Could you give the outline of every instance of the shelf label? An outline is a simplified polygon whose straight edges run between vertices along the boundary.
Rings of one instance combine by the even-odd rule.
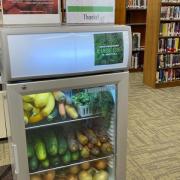
[[[75,0],[77,1],[71,0],[67,0],[66,3],[67,21],[67,23],[114,23],[114,16],[115,4],[114,0],[88,0],[90,1],[84,0]]]

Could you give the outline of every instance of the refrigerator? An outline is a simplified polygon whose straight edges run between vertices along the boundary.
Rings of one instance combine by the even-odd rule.
[[[14,180],[126,180],[126,157],[127,135],[128,105],[128,67],[131,54],[131,32],[130,27],[115,25],[107,25],[105,26],[73,26],[11,27],[1,28],[2,50],[2,58],[1,65],[2,71],[3,88],[5,92],[4,99],[7,120],[8,136],[11,153],[11,160]]]

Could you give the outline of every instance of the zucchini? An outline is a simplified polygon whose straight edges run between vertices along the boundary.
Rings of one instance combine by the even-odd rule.
[[[40,160],[41,161],[46,159],[47,156],[46,149],[45,145],[42,139],[40,138],[35,138],[34,141],[34,147],[36,155],[39,161]]]
[[[62,156],[62,160],[64,164],[69,164],[71,161],[71,155],[70,151],[68,151]]]
[[[55,134],[52,130],[48,130],[48,132],[46,133],[44,133],[44,139],[43,137],[46,147],[47,151],[49,155],[53,156],[57,155],[58,151],[58,142]]]
[[[34,150],[32,143],[27,142],[27,154],[28,158],[31,158],[35,155]]]
[[[34,171],[38,169],[38,161],[36,156],[32,156],[34,157],[30,158],[28,162],[29,162],[29,167],[30,171]]]
[[[63,155],[66,151],[68,149],[68,145],[66,139],[62,136],[59,134],[58,137],[58,147],[59,145],[58,150],[59,155]]]

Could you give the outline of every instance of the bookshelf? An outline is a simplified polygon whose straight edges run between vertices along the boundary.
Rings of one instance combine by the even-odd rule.
[[[145,4],[140,4],[144,1],[130,0],[116,0],[116,20],[119,20],[115,22],[118,24],[125,24],[131,26],[132,30],[132,35],[135,33],[137,36],[138,41],[137,43],[133,43],[132,57],[131,64],[129,71],[132,72],[141,72],[143,71],[144,55],[145,42],[146,22],[146,15],[147,9],[146,0],[144,0]],[[137,33],[140,33],[138,36]],[[121,11],[118,10],[122,9],[121,10]]]
[[[146,32],[150,36],[146,36],[146,45],[144,67],[144,83],[154,88],[160,88],[171,87],[180,85],[180,33],[179,29],[180,25],[180,0],[175,2],[166,1],[162,2],[159,0],[153,1],[155,0],[151,0],[148,2],[147,19],[147,27]]]

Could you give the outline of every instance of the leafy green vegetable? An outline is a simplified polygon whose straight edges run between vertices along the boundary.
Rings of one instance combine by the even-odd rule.
[[[93,113],[101,113],[103,118],[104,118],[105,122],[105,127],[108,128],[109,128],[112,114],[112,111],[114,107],[114,102],[112,94],[108,91],[101,91],[97,93],[92,100],[91,106]]]
[[[86,92],[81,92],[77,93],[75,96],[72,97],[73,101],[76,105],[82,105],[80,106],[89,105],[92,98],[91,99],[91,94]]]

